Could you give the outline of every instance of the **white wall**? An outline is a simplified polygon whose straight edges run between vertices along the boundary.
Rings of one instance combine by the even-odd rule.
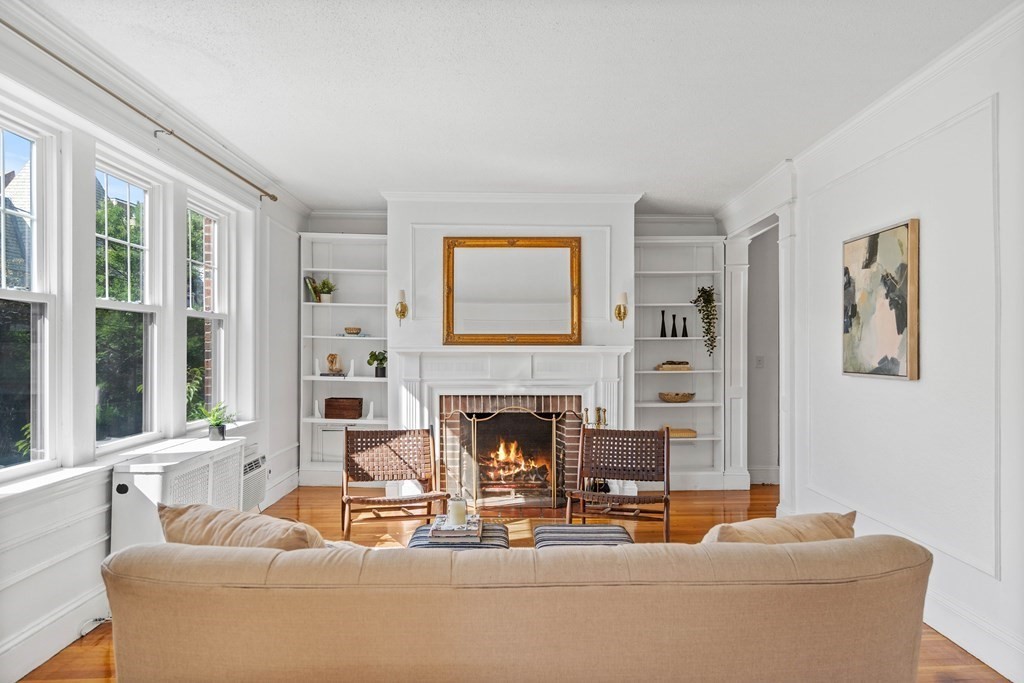
[[[748,249],[748,363],[747,427],[748,467],[752,484],[779,483],[779,271],[778,227],[774,227],[751,240]]]
[[[1018,266],[1024,250],[1024,76],[1024,3],[1019,3],[844,126],[775,171],[718,213],[729,234],[789,204],[794,186],[786,178],[795,172],[795,358],[795,448],[781,457],[795,459],[793,490],[782,492],[795,512],[858,509],[857,534],[900,534],[927,546],[935,556],[924,620],[1011,679],[1024,680],[1024,501],[1018,492],[1024,477],[1024,356],[1018,352],[1024,332],[1024,270]],[[913,217],[920,218],[920,382],[842,376],[840,363],[841,241]]]

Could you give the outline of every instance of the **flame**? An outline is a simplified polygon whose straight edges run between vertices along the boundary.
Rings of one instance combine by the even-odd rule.
[[[493,481],[501,481],[511,477],[518,473],[528,471],[538,466],[535,459],[524,455],[517,441],[506,442],[505,438],[500,438],[498,449],[490,453],[489,457],[492,464],[486,475]]]

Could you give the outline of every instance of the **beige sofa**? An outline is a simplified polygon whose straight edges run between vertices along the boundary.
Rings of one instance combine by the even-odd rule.
[[[122,681],[439,681],[632,680],[657,681],[913,681],[916,675],[925,589],[932,561],[929,551],[900,537],[871,536],[854,539],[779,545],[739,543],[673,544],[469,551],[368,549],[356,546],[289,551],[171,544],[135,546],[108,557],[102,568],[112,610],[118,678]]]

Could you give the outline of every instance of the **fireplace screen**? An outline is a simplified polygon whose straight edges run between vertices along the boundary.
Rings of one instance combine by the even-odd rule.
[[[565,454],[565,412],[538,412],[519,407],[509,407],[491,412],[458,412],[459,490],[477,506],[519,505],[556,507],[563,502],[564,481],[562,472]]]

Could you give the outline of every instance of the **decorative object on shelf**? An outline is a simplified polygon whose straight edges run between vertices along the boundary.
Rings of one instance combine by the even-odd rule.
[[[356,377],[356,370],[357,366],[354,358],[351,358],[349,365],[349,374],[348,372],[349,377]]]
[[[324,417],[328,419],[342,419],[353,420],[362,418],[363,410],[362,412],[363,398],[341,397],[331,397],[324,400]]]
[[[678,334],[676,321],[677,315],[672,313],[672,319],[671,338],[677,338]]]
[[[339,356],[335,353],[331,353],[326,356],[327,366],[327,372],[321,376],[332,376],[343,377],[345,376],[342,365],[339,361]]]
[[[382,350],[378,351],[373,351],[369,353],[367,364],[375,367],[375,377],[381,378],[386,377],[387,354],[387,350]]]
[[[850,375],[874,375],[913,380],[919,379],[918,356],[919,335],[918,282],[919,260],[919,219],[912,220],[846,241],[843,245],[843,373]]]
[[[459,526],[466,525],[467,515],[467,505],[466,500],[460,497],[452,497],[448,503],[448,512],[445,526]]]
[[[607,418],[607,410],[605,408],[599,407],[595,407],[595,418],[593,422],[590,422],[588,408],[584,408],[583,417],[583,426],[598,429],[602,429],[608,425]]]
[[[362,331],[362,327],[345,327],[344,330],[346,335],[355,336],[359,336]]]
[[[398,290],[398,301],[395,307],[395,315],[399,322],[400,327],[402,322],[407,317],[408,316],[408,306],[406,302],[406,293],[404,289]]]
[[[692,367],[688,361],[680,361],[668,360],[670,361],[665,361],[655,367],[655,370],[660,371],[666,371],[670,372],[675,371],[691,371]]]
[[[310,297],[311,302],[320,302],[320,294],[316,280],[310,276],[305,276],[304,279],[305,284]]]
[[[698,287],[698,294],[690,303],[695,304],[702,321],[704,345],[710,357],[713,353],[717,345],[716,329],[718,313],[715,298],[715,290],[713,285],[706,287]]]
[[[313,359],[313,373],[312,373],[314,377],[320,375],[320,370],[319,361],[318,357],[314,356]]]
[[[624,322],[628,315],[628,306],[627,293],[623,291],[619,296],[617,303],[614,310],[614,316],[621,324],[624,329]]]
[[[682,328],[681,337],[685,338],[689,336],[688,334],[687,323],[687,317],[683,316],[683,323]]]
[[[207,422],[209,426],[209,439],[212,441],[223,441],[225,438],[226,425],[234,422],[236,418],[235,414],[229,412],[227,406],[223,402],[219,402],[211,408],[207,409],[204,405],[197,406],[201,415]]]
[[[691,392],[659,392],[658,396],[661,401],[668,403],[686,403],[692,401],[696,394]]]
[[[333,297],[333,293],[336,289],[335,285],[329,278],[325,278],[316,285],[319,296],[320,303],[332,303]]]
[[[367,412],[366,419],[371,420],[375,418],[375,409],[374,402],[371,400],[369,403],[369,407]]]
[[[313,418],[322,418],[323,416],[320,407],[320,400],[314,400],[313,411]]]
[[[689,428],[673,427],[669,425],[664,425],[663,428],[669,430],[669,434],[670,438],[696,438],[697,434],[697,431]]]
[[[663,308],[661,311],[661,318],[660,337],[665,338],[667,337],[665,315],[666,317],[666,312]]]

